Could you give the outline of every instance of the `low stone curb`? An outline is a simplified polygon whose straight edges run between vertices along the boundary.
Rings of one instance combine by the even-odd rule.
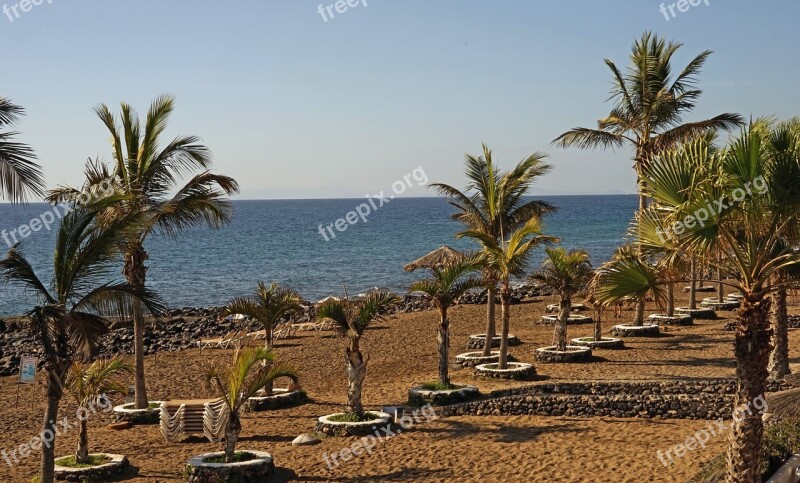
[[[103,456],[111,459],[109,462],[101,465],[85,468],[73,468],[61,466],[56,463],[54,467],[56,480],[73,482],[82,481],[106,481],[115,477],[123,473],[129,464],[128,460],[125,456],[121,455],[101,453],[95,453],[90,456]],[[57,461],[62,458],[56,458]]]
[[[275,467],[272,455],[265,452],[250,450],[243,450],[243,452],[249,453],[256,457],[252,460],[233,463],[205,463],[204,459],[224,455],[224,452],[215,452],[198,455],[190,459],[185,466],[184,475],[184,481],[192,483],[228,482],[232,483],[236,482],[247,483],[252,482],[256,483],[269,481],[270,477],[275,471]]]
[[[556,346],[549,346],[536,349],[535,354],[535,358],[538,362],[549,363],[565,363],[586,362],[590,360],[592,356],[592,348],[587,346],[567,346],[565,351],[560,351],[556,350]]]
[[[419,386],[409,389],[408,396],[408,406],[422,406],[429,404],[436,406],[448,405],[468,401],[474,399],[480,396],[480,392],[476,386],[465,386],[460,388],[449,390],[429,390]]]

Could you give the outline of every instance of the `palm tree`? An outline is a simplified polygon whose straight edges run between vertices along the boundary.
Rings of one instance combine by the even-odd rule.
[[[232,211],[228,195],[238,192],[238,184],[232,178],[211,173],[212,155],[196,136],[179,136],[161,148],[161,139],[174,108],[174,98],[164,95],[153,101],[143,126],[134,108],[125,103],[121,104],[121,127],[117,122],[117,118],[104,103],[94,110],[111,134],[114,164],[111,168],[97,163],[86,165],[87,179],[85,189],[91,189],[96,183],[107,182],[109,176],[113,177],[123,197],[103,214],[104,219],[113,219],[122,214],[147,214],[148,223],[143,223],[138,236],[123,244],[124,262],[123,273],[130,286],[145,288],[147,269],[145,265],[148,255],[144,247],[147,238],[156,231],[172,238],[191,227],[203,224],[217,228],[230,222]],[[135,377],[135,409],[143,409],[149,407],[145,383],[143,338],[144,318],[141,308],[136,308],[133,315],[134,329]],[[78,191],[71,188],[60,188],[50,192],[49,200],[56,201],[67,199]],[[182,187],[177,187],[178,179],[202,169]]]
[[[540,177],[548,172],[552,167],[544,162],[546,154],[538,152],[521,161],[512,171],[506,172],[499,171],[492,160],[492,151],[483,143],[483,156],[466,155],[466,174],[469,182],[463,192],[447,184],[438,183],[431,185],[439,194],[447,197],[450,204],[459,210],[451,217],[464,225],[465,231],[458,233],[457,238],[468,237],[467,233],[480,233],[494,240],[498,245],[502,237],[502,229],[510,231],[523,225],[532,218],[540,218],[547,214],[555,212],[556,208],[548,203],[540,200],[526,200],[525,197],[531,185]],[[495,305],[499,275],[487,267],[483,272],[488,296],[486,337],[482,354],[487,356],[491,353],[492,341],[496,333],[495,318]]]
[[[237,442],[242,428],[240,414],[243,405],[263,387],[271,384],[278,378],[287,377],[298,383],[298,377],[296,371],[291,367],[283,363],[276,363],[272,348],[252,348],[238,349],[234,352],[232,365],[224,366],[216,362],[211,364],[205,374],[205,380],[215,391],[225,404],[228,414],[228,419],[225,430],[225,461],[229,463],[233,462]]]
[[[14,140],[18,132],[5,131],[6,126],[12,126],[24,113],[24,109],[4,97],[0,97],[0,198],[7,198],[13,202],[25,201],[30,195],[41,196],[45,194],[43,174],[39,165],[35,163],[36,156],[30,147]]]
[[[592,278],[593,272],[589,255],[585,250],[572,250],[568,251],[562,247],[545,249],[547,256],[542,269],[533,274],[531,278],[558,293],[560,297],[559,318],[556,328],[556,351],[566,351],[567,343],[567,325],[569,316],[571,312],[571,298],[578,293],[586,288]]]
[[[65,388],[80,408],[93,408],[101,400],[105,399],[105,404],[111,404],[106,393],[113,392],[123,393],[127,390],[119,380],[119,376],[133,373],[133,367],[118,355],[108,359],[99,359],[90,364],[86,364],[79,361],[73,362],[67,374]],[[86,464],[90,463],[88,437],[87,418],[79,418],[79,437],[78,448],[75,454],[75,460],[77,464]]]
[[[700,258],[718,250],[726,255],[718,258],[709,257],[712,264],[720,264],[721,271],[732,278],[724,282],[744,295],[737,314],[734,352],[738,382],[733,411],[740,416],[731,422],[727,458],[728,481],[749,483],[760,481],[761,445],[763,426],[761,415],[748,410],[755,400],[763,397],[767,382],[772,333],[769,322],[770,295],[798,283],[792,276],[800,266],[800,255],[784,241],[791,236],[800,208],[800,158],[771,156],[768,139],[751,126],[725,150],[715,153],[704,145],[708,141],[700,139],[690,148],[656,156],[642,176],[650,190],[660,197],[658,205],[668,208],[668,221],[688,220],[711,200],[721,200],[726,209],[705,210],[703,223],[685,223],[682,230],[674,231],[674,248]],[[691,164],[705,168],[696,170],[686,186],[674,183],[680,170]],[[644,281],[637,287],[632,276],[625,278],[631,292],[644,290]],[[686,202],[668,203],[669,199],[677,200],[688,193]],[[619,272],[629,272],[625,266],[619,266]],[[778,273],[784,277],[776,280]]]
[[[498,369],[506,369],[508,361],[508,337],[510,325],[511,283],[512,277],[522,277],[527,270],[531,251],[541,244],[558,242],[557,238],[542,235],[542,226],[538,217],[531,217],[524,225],[511,232],[507,239],[503,236],[499,242],[486,233],[480,232],[466,232],[465,235],[478,239],[482,245],[487,267],[493,272],[497,274],[501,284],[500,293],[502,320],[500,353]],[[502,235],[503,229],[501,225],[500,230]]]
[[[252,318],[260,322],[264,327],[266,339],[266,347],[270,348],[273,344],[273,329],[285,316],[299,313],[303,311],[302,298],[298,292],[273,283],[268,287],[264,282],[258,281],[258,288],[252,296],[236,298],[228,302],[224,310],[225,315],[241,314]]]
[[[430,268],[431,276],[427,279],[416,281],[411,285],[410,290],[423,292],[431,297],[440,314],[440,319],[437,338],[439,350],[438,377],[439,384],[446,387],[450,387],[449,372],[449,326],[448,309],[461,295],[474,288],[484,286],[484,281],[478,277],[466,277],[471,273],[480,268],[480,261],[477,257],[469,255],[456,261],[443,266]]]
[[[792,160],[800,159],[800,118],[794,118],[775,125],[767,119],[758,120],[756,129],[768,140],[768,152],[774,163],[789,169],[793,166]],[[772,310],[770,314],[770,321],[773,332],[772,344],[773,348],[770,358],[769,366],[770,378],[779,380],[791,372],[789,366],[788,343],[788,326],[787,289],[783,287],[778,289],[774,295]],[[796,218],[791,221],[784,244],[796,246],[800,238],[800,225]],[[775,277],[775,281],[779,284],[787,278],[797,278],[797,274],[778,273]],[[792,217],[794,206],[780,206],[786,210],[782,215]]]
[[[121,318],[129,316],[134,306],[141,304],[154,314],[164,309],[163,305],[153,292],[126,283],[108,282],[118,250],[116,245],[127,236],[134,220],[123,218],[101,228],[94,224],[95,213],[79,208],[64,217],[56,238],[52,281],[47,285],[38,277],[18,245],[13,247],[6,258],[0,262],[0,279],[23,287],[38,298],[38,304],[24,315],[30,322],[31,331],[43,350],[44,368],[47,375],[47,401],[42,434],[55,434],[52,421],[57,421],[58,406],[63,394],[64,380],[74,357],[78,355],[90,355],[95,352],[99,338],[109,330],[107,314],[114,313]],[[42,483],[54,482],[54,444],[42,445]]]
[[[348,394],[347,413],[356,415],[359,420],[363,419],[365,415],[361,399],[362,389],[365,377],[367,360],[362,353],[360,347],[360,340],[369,326],[374,323],[384,319],[390,309],[396,305],[400,300],[396,295],[387,291],[371,291],[362,298],[355,300],[346,299],[342,300],[329,299],[318,307],[317,316],[319,320],[329,319],[334,322],[337,334],[347,339],[348,344],[345,350],[345,359],[348,378]]]
[[[642,188],[642,173],[654,156],[661,152],[674,148],[696,137],[724,129],[731,129],[742,125],[743,119],[739,114],[725,113],[702,121],[683,123],[684,116],[693,109],[702,92],[697,86],[697,77],[706,61],[712,52],[707,50],[695,57],[673,79],[672,56],[682,47],[681,43],[670,42],[650,32],[646,32],[633,45],[630,58],[631,64],[624,75],[612,60],[604,59],[611,72],[613,83],[610,99],[614,104],[608,116],[599,120],[597,128],[574,128],[560,135],[553,142],[562,147],[576,147],[584,149],[605,148],[615,148],[630,145],[634,152],[634,168],[640,188],[639,199],[639,213],[644,212],[648,199]],[[637,304],[635,325],[641,325],[644,317],[644,299]]]

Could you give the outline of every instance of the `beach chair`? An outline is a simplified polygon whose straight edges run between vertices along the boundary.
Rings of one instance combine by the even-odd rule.
[[[238,331],[232,331],[221,337],[214,338],[208,339],[202,339],[197,343],[200,350],[204,349],[215,348],[226,348],[235,335],[239,333]]]
[[[160,429],[167,442],[177,442],[187,436],[194,435],[204,435],[212,442],[217,443],[221,441],[224,436],[224,428],[227,423],[229,414],[227,406],[221,399],[199,399],[197,400],[176,400],[163,402],[160,407]]]
[[[290,322],[279,324],[275,327],[273,334],[273,339],[280,339],[287,338],[294,335],[296,330]]]

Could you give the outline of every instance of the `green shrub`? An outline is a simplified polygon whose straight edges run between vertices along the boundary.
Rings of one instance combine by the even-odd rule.
[[[331,422],[352,422],[350,423],[370,421],[374,420],[379,419],[379,416],[373,413],[366,412],[361,419],[357,414],[353,413],[347,413],[339,414],[332,416],[328,418]]]
[[[762,465],[761,472],[763,480],[767,479],[773,474],[794,454],[800,452],[800,418],[785,418],[780,421],[770,425],[766,428],[762,442]],[[726,474],[726,455],[722,453],[707,463],[703,468],[691,481],[699,483],[714,483],[724,481]]]
[[[458,389],[464,386],[458,386],[460,385],[450,384],[442,384],[438,382],[429,382],[421,385],[420,387],[425,390],[437,391],[444,390],[449,390]]]

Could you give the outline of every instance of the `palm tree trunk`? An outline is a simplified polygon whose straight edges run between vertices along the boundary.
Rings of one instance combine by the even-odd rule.
[[[449,353],[449,321],[447,317],[447,307],[440,307],[440,323],[438,332],[439,358],[439,364],[438,371],[439,383],[443,385],[449,385]]]
[[[635,163],[637,175],[637,180],[639,187],[639,205],[638,212],[641,216],[647,207],[647,197],[643,192],[641,172],[644,166],[645,156],[641,150],[637,150],[637,155],[635,159]],[[637,300],[634,320],[632,324],[634,326],[642,326],[644,323],[645,300],[643,296],[640,300]],[[640,241],[637,247],[639,256],[642,256],[642,246]]]
[[[226,426],[225,433],[225,439],[226,443],[225,450],[225,459],[226,463],[232,463],[235,453],[235,449],[241,429],[241,424],[238,412],[236,413],[231,412],[229,416],[229,420]]]
[[[645,299],[646,297],[642,297],[638,300],[637,300],[635,312],[634,320],[632,324],[634,326],[643,326],[644,324]]]
[[[496,307],[496,294],[497,292],[495,283],[491,283],[488,288],[487,313],[487,320],[486,335],[482,355],[488,357],[491,353],[493,340],[496,333],[495,315]]]
[[[510,320],[510,304],[511,294],[508,281],[504,281],[503,287],[501,291],[502,326],[501,331],[500,354],[498,368],[501,369],[506,369],[508,361],[508,339]]]
[[[770,355],[769,366],[770,379],[780,380],[790,373],[788,355],[788,324],[787,301],[787,293],[786,289],[779,289],[774,297],[774,302],[770,315],[770,323],[772,331],[772,342],[773,348]]]
[[[348,377],[348,395],[347,412],[363,417],[364,411],[361,399],[363,383],[365,378],[366,368],[366,361],[359,349],[357,339],[353,339],[346,351],[346,370]]]
[[[133,314],[134,334],[135,374],[135,409],[144,409],[148,407],[149,401],[146,390],[145,378],[143,337],[144,325],[144,312],[139,303],[134,304]],[[128,283],[135,288],[141,289],[145,288],[147,269],[145,265],[148,256],[141,243],[127,245],[123,273]]]
[[[76,463],[81,464],[89,464],[88,439],[87,423],[86,419],[79,419],[79,441],[78,448],[75,454]]]
[[[556,325],[556,351],[566,351],[567,339],[567,324],[571,309],[571,301],[567,296],[566,298],[562,297],[560,304],[560,311],[558,321]]]
[[[602,322],[601,324],[602,309],[598,308],[594,313],[595,317],[594,326],[594,341],[602,341]]]
[[[689,296],[689,309],[693,310],[697,308],[696,297],[696,293],[697,277],[695,260],[693,258],[690,263],[691,277],[690,289]]]
[[[768,322],[769,299],[751,301],[745,298],[737,316],[738,326],[734,344],[734,349],[738,386],[734,401],[734,418],[731,422],[728,441],[727,462],[728,481],[736,483],[752,483],[761,482],[760,470],[761,466],[761,447],[763,432],[762,415],[752,408],[755,401],[764,396],[768,376],[767,367],[771,347],[770,343],[771,333]]]
[[[675,284],[670,282],[667,286],[667,316],[670,317],[674,316],[675,306],[675,296],[674,298]]]
[[[717,294],[718,302],[722,303],[724,298],[724,286],[722,282],[722,272],[721,263],[722,259],[721,252],[717,252],[717,280],[718,278]]]
[[[63,394],[62,378],[60,374],[64,372],[52,367],[48,367],[47,372],[47,402],[42,429],[42,435],[50,436],[50,441],[42,444],[41,463],[41,483],[54,483],[55,478],[54,471],[56,428],[58,414],[59,404]]]

